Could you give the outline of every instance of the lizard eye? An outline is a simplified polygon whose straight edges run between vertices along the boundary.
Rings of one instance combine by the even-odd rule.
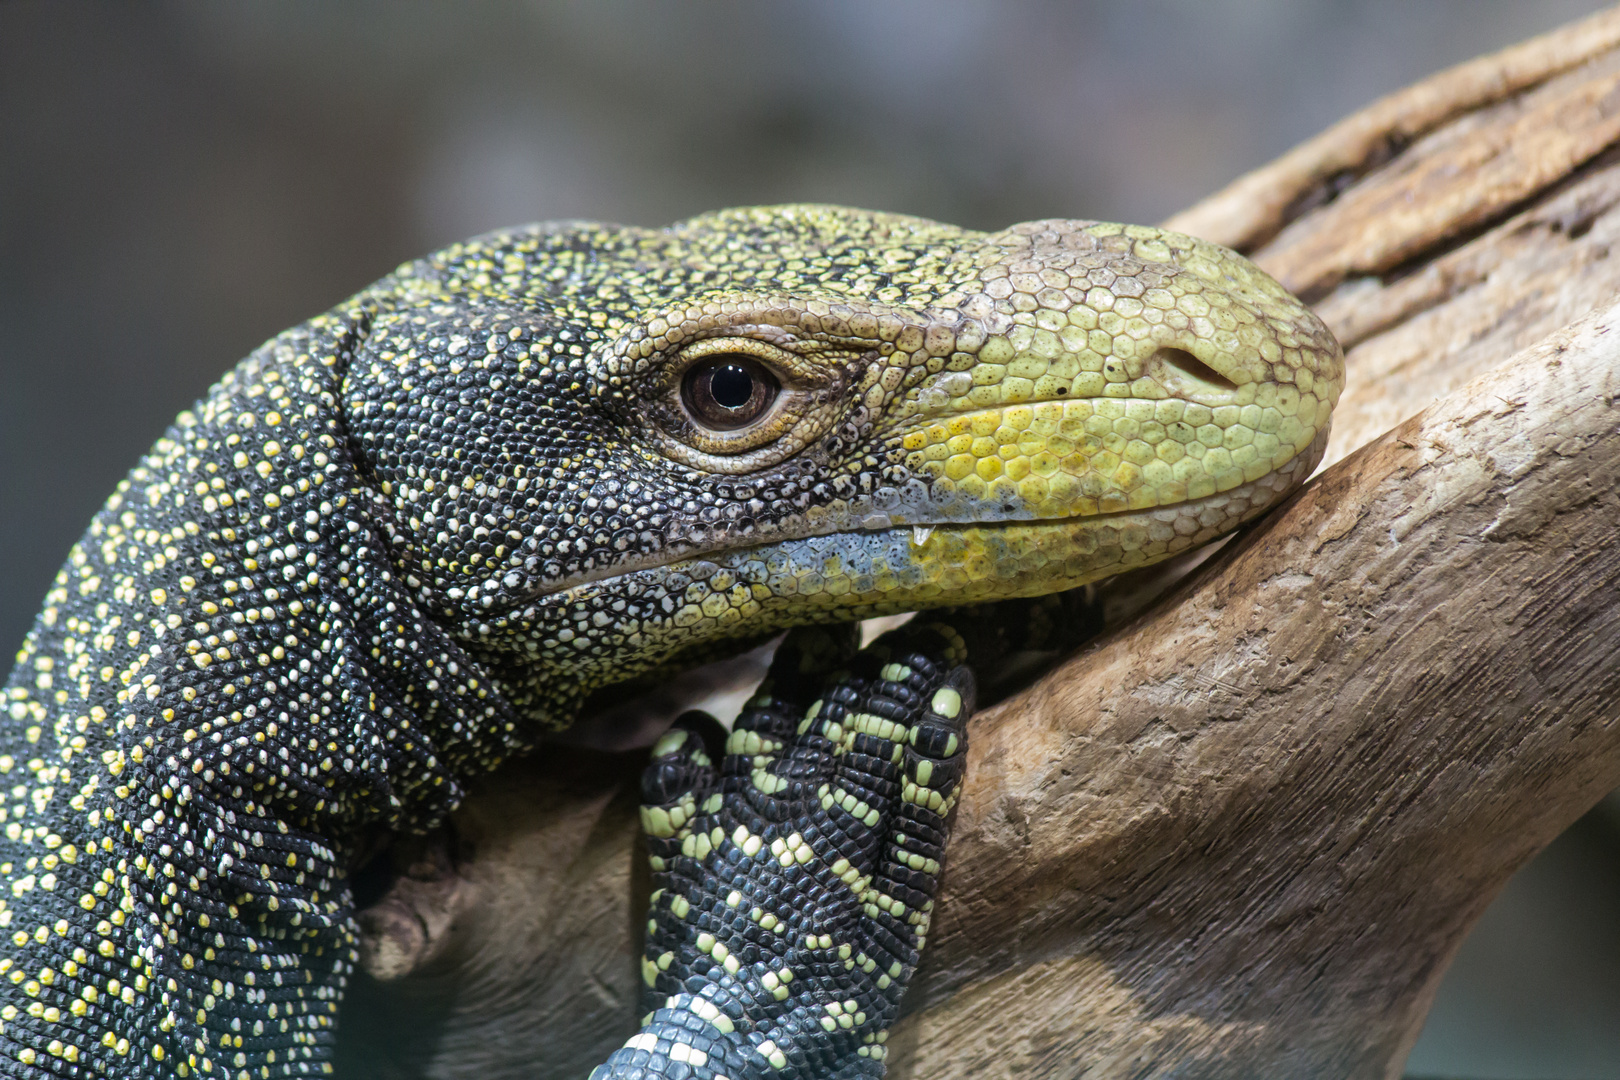
[[[847,368],[812,349],[797,352],[761,337],[778,329],[762,326],[760,336],[737,333],[697,340],[677,349],[664,364],[653,365],[648,397],[649,412],[662,450],[673,459],[706,472],[740,474],[757,470],[793,454],[825,432],[841,413]]]
[[[781,388],[779,380],[757,360],[742,353],[725,353],[708,357],[688,370],[682,381],[681,399],[692,420],[703,427],[717,431],[733,431],[751,424],[765,414],[775,401]]]

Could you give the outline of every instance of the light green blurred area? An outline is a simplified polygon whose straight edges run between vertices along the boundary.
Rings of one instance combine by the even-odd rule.
[[[1050,215],[1155,222],[1379,96],[1436,70],[1588,14],[1598,3],[1464,0],[1135,0],[1104,4],[1025,0],[555,3],[295,0],[118,5],[67,0],[7,0],[0,8],[0,651],[15,648],[64,553],[102,498],[173,415],[254,345],[433,247],[490,228],[543,218],[582,217],[655,225],[723,205],[798,200],[842,202],[990,228]],[[1411,1062],[1413,1073],[1550,1080],[1620,1078],[1620,810],[1590,815],[1513,881],[1458,956]]]

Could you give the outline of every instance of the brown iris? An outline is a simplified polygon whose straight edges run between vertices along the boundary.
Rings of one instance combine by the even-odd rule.
[[[730,431],[745,427],[765,415],[778,395],[780,383],[772,373],[754,358],[740,353],[728,353],[711,356],[696,364],[685,374],[682,385],[682,400],[692,419],[703,427],[718,431]]]

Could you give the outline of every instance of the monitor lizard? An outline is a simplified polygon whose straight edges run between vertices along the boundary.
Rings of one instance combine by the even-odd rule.
[[[591,691],[797,626],[1066,589],[1192,548],[1259,514],[1304,480],[1321,454],[1344,358],[1322,322],[1249,262],[1221,247],[1148,227],[1052,219],[985,234],[909,217],[812,205],[727,210],[658,230],[573,222],[499,231],[419,260],[256,350],[167,431],[97,515],[56,579],[6,685],[0,745],[0,1076],[269,1078],[329,1074],[338,1006],[357,962],[350,875],[380,834],[433,828],[476,777],[573,722]],[[658,1077],[881,1076],[884,1034],[924,944],[973,693],[959,628],[925,618],[857,657],[794,637],[721,751],[697,724],[674,728],[654,750],[643,817],[657,876],[643,969],[651,1015],[597,1075]]]

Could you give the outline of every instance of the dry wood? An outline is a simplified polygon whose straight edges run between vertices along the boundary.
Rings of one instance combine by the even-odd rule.
[[[1521,95],[1497,103],[1428,135],[1398,162],[1366,178],[1317,211],[1288,224],[1266,247],[1261,258],[1266,270],[1299,296],[1312,301],[1348,277],[1387,273],[1436,244],[1473,229],[1565,177],[1620,137],[1620,56],[1610,53]]]
[[[1389,96],[1338,123],[1274,161],[1170,219],[1166,225],[1247,252],[1264,243],[1309,207],[1331,201],[1339,190],[1389,160],[1416,139],[1452,119],[1501,100],[1614,49],[1620,42],[1620,12],[1610,10],[1511,48],[1459,65]]]
[[[1220,554],[1164,601],[974,723],[969,776],[926,963],[895,1036],[892,1076],[1395,1076],[1454,948],[1509,874],[1620,780],[1620,556],[1612,530],[1620,510],[1620,259],[1609,258],[1620,229],[1619,13],[1609,12],[1392,95],[1172,222],[1247,249],[1266,267],[1310,288],[1346,347],[1351,379],[1329,453],[1340,460],[1299,497]],[[634,1029],[639,915],[633,790],[639,760],[572,750],[512,764],[469,801],[446,834],[397,851],[399,879],[367,915],[366,963],[387,982],[362,982],[345,1022],[343,1076],[579,1076]]]
[[[1465,245],[1447,251],[1407,275],[1388,281],[1368,279],[1341,287],[1316,307],[1346,348],[1350,387],[1336,412],[1326,463],[1334,462],[1424,405],[1606,302],[1620,287],[1620,201],[1620,159],[1608,154],[1599,164]]]

